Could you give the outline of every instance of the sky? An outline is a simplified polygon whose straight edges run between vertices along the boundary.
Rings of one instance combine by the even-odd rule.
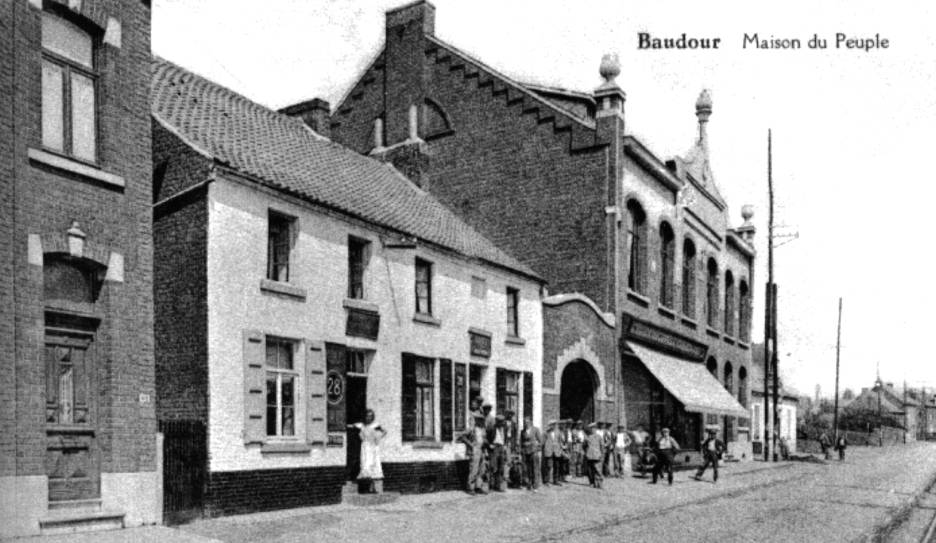
[[[880,2],[867,0],[759,2],[491,0],[435,0],[437,36],[516,80],[592,92],[602,81],[597,71],[602,54],[618,53],[622,69],[617,81],[626,93],[626,130],[663,158],[687,152],[697,131],[694,102],[702,88],[711,89],[714,109],[707,129],[715,181],[729,204],[731,225],[741,225],[741,205],[755,206],[757,262],[755,273],[754,338],[762,338],[767,252],[767,131],[772,130],[776,229],[775,278],[779,288],[779,365],[786,384],[812,397],[818,384],[826,397],[834,388],[838,299],[843,298],[840,387],[858,391],[873,384],[878,368],[883,381],[936,388],[936,358],[926,349],[935,323],[936,291],[927,287],[933,271],[927,228],[936,190],[924,162],[932,153],[936,123],[936,34],[927,26],[936,19],[936,3],[925,1]],[[218,82],[266,106],[277,108],[317,96],[336,104],[384,44],[384,11],[404,4],[407,0],[154,0],[152,45],[154,53]],[[722,38],[717,50],[638,50],[639,32],[658,37]],[[743,48],[746,35],[766,39],[800,39],[802,49]],[[887,42],[889,47],[869,50],[836,47],[836,34]],[[810,49],[807,42],[815,35],[827,41],[827,49]]]

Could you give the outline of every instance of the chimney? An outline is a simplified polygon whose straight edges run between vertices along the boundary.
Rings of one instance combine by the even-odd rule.
[[[754,206],[747,204],[742,207],[741,213],[744,223],[735,230],[745,242],[753,245],[753,239],[756,232],[756,228],[751,219],[754,217]]]
[[[309,100],[286,107],[279,110],[280,113],[293,117],[298,117],[315,132],[327,138],[330,138],[330,106],[329,102],[319,98]]]
[[[602,58],[599,69],[599,73],[604,81],[593,93],[596,104],[596,118],[599,119],[607,117],[611,117],[623,123],[624,115],[624,103],[626,99],[626,94],[618,85],[615,80],[621,71],[619,59],[617,54],[605,54]]]
[[[391,29],[401,26],[416,25],[424,35],[434,35],[435,9],[434,5],[424,0],[418,0],[408,4],[386,11],[386,30],[389,35]]]
[[[389,147],[404,141],[411,140],[413,121],[411,114],[412,108],[421,107],[426,98],[426,86],[429,80],[431,67],[427,61],[426,54],[427,37],[434,35],[435,9],[432,4],[423,0],[415,2],[387,11],[385,15],[384,78],[384,117],[385,145]]]

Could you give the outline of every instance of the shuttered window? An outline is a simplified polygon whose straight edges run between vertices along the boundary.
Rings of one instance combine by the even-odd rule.
[[[407,353],[403,353],[402,360],[402,379],[401,424],[403,441],[428,440],[434,440],[434,359],[421,357]]]
[[[441,439],[444,441],[452,441],[454,432],[453,429],[454,418],[453,405],[454,395],[453,384],[452,361],[447,359],[440,359],[439,363],[440,403],[441,429]]]
[[[508,411],[512,412],[516,415],[519,411],[520,373],[501,368],[497,368],[496,373],[496,406],[498,414],[503,415]]]
[[[290,340],[267,336],[265,344],[265,372],[266,409],[265,418],[266,436],[271,437],[292,437],[296,435],[296,424],[297,394],[299,377],[295,367],[294,358],[296,343]]]
[[[455,363],[453,379],[454,383],[454,422],[453,426],[455,432],[461,432],[467,430],[468,387],[466,365],[462,363]]]
[[[523,372],[523,411],[522,416],[525,418],[533,418],[534,413],[533,376],[532,372]]]

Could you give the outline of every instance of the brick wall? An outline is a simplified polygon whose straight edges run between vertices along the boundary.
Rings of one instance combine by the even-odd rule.
[[[332,466],[326,467],[276,469],[209,473],[205,512],[206,516],[210,517],[309,506],[340,503],[342,498],[342,487],[345,482],[345,466]]]
[[[14,176],[13,163],[13,125],[14,112],[13,103],[14,13],[19,7],[17,2],[9,2],[0,7],[0,134],[4,135],[0,140],[0,382],[8,384],[15,382],[14,364],[15,358],[14,341],[14,320],[10,310],[13,306],[13,255],[12,251],[14,203],[13,180]],[[0,388],[0,476],[15,474],[16,392],[14,387],[6,386]]]
[[[355,87],[333,117],[332,138],[365,154],[373,147],[373,120],[384,113],[384,105],[395,96],[417,96],[433,100],[447,115],[454,133],[427,142],[428,163],[421,182],[427,189],[479,231],[545,277],[552,292],[583,292],[605,309],[610,308],[606,226],[607,170],[605,149],[594,146],[573,152],[573,141],[588,131],[593,144],[595,133],[544,105],[535,106],[534,100],[506,87],[502,82],[467,65],[464,61],[439,49],[429,52],[419,49],[419,58],[400,59],[385,51]],[[397,65],[423,63],[422,78],[397,78],[384,66],[395,61]],[[391,123],[402,122],[399,116],[390,116],[385,125],[387,136],[406,132]],[[388,137],[387,145],[399,142]]]
[[[159,421],[180,419],[208,421],[207,263],[208,209],[205,188],[193,190],[170,200],[165,200],[183,188],[207,179],[207,159],[193,152],[176,137],[154,121],[153,128],[153,155],[157,173],[153,183],[158,191],[154,198],[161,202],[154,211],[154,276],[156,367],[157,398],[156,413]]]
[[[447,490],[459,490],[464,488],[467,480],[468,470],[468,461],[463,461],[434,462],[383,463],[382,467],[384,474],[384,490],[403,493],[420,493]]]
[[[28,160],[26,150],[40,148],[41,91],[40,12],[29,1],[4,2],[0,26],[16,30],[3,33],[2,85],[8,88],[14,80],[16,89],[3,105],[4,139],[0,153],[12,153],[12,160],[4,160],[0,175],[8,176],[15,169],[15,181],[1,190],[15,190],[12,217],[14,225],[12,235],[3,230],[4,244],[12,242],[12,256],[0,258],[4,265],[12,265],[13,288],[0,288],[15,295],[13,303],[0,303],[3,326],[15,322],[15,361],[0,357],[5,378],[13,367],[16,395],[16,409],[2,411],[16,414],[16,427],[7,432],[8,419],[4,420],[4,436],[16,436],[16,474],[45,474],[44,396],[42,267],[27,263],[27,239],[29,235],[63,235],[74,220],[87,235],[87,243],[123,256],[123,282],[106,281],[95,308],[103,317],[95,339],[97,354],[95,362],[98,409],[98,438],[104,472],[129,472],[155,469],[154,371],[153,366],[151,164],[149,105],[150,10],[138,0],[89,0],[81,3],[81,15],[104,32],[110,18],[120,22],[122,33],[120,47],[104,43],[97,50],[98,154],[100,170],[124,177],[125,188],[112,187]],[[9,329],[0,328],[0,337],[9,338]],[[12,351],[2,344],[4,354]]]

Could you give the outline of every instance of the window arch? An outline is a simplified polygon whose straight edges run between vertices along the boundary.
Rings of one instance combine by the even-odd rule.
[[[637,201],[632,199],[628,201],[626,207],[628,215],[628,271],[627,284],[628,288],[641,294],[645,292],[645,287],[647,246],[646,215],[642,207]]]
[[[718,268],[714,258],[709,258],[707,265],[706,298],[706,317],[708,326],[714,328],[717,326],[718,318],[719,290],[718,277]]]
[[[682,310],[683,314],[691,318],[695,318],[695,313],[696,251],[693,241],[688,237],[684,239],[683,248],[682,273]]]
[[[725,388],[728,392],[733,394],[734,382],[733,368],[731,362],[726,362],[723,371],[723,383]]]
[[[740,339],[745,342],[750,341],[750,293],[748,285],[746,281],[742,279],[739,283],[739,330],[738,334]]]
[[[714,357],[709,357],[706,364],[706,368],[712,375],[712,376],[717,378],[717,362]]]
[[[732,272],[726,269],[725,276],[724,311],[724,331],[726,335],[735,336],[734,305],[735,301],[734,294],[734,280]]]
[[[666,222],[662,222],[660,228],[660,256],[661,266],[660,301],[661,305],[669,308],[673,308],[674,286],[675,248],[675,238],[672,227]]]
[[[747,371],[745,367],[740,367],[738,373],[738,393],[737,397],[739,402],[742,406],[746,408],[748,407],[747,396]]]

